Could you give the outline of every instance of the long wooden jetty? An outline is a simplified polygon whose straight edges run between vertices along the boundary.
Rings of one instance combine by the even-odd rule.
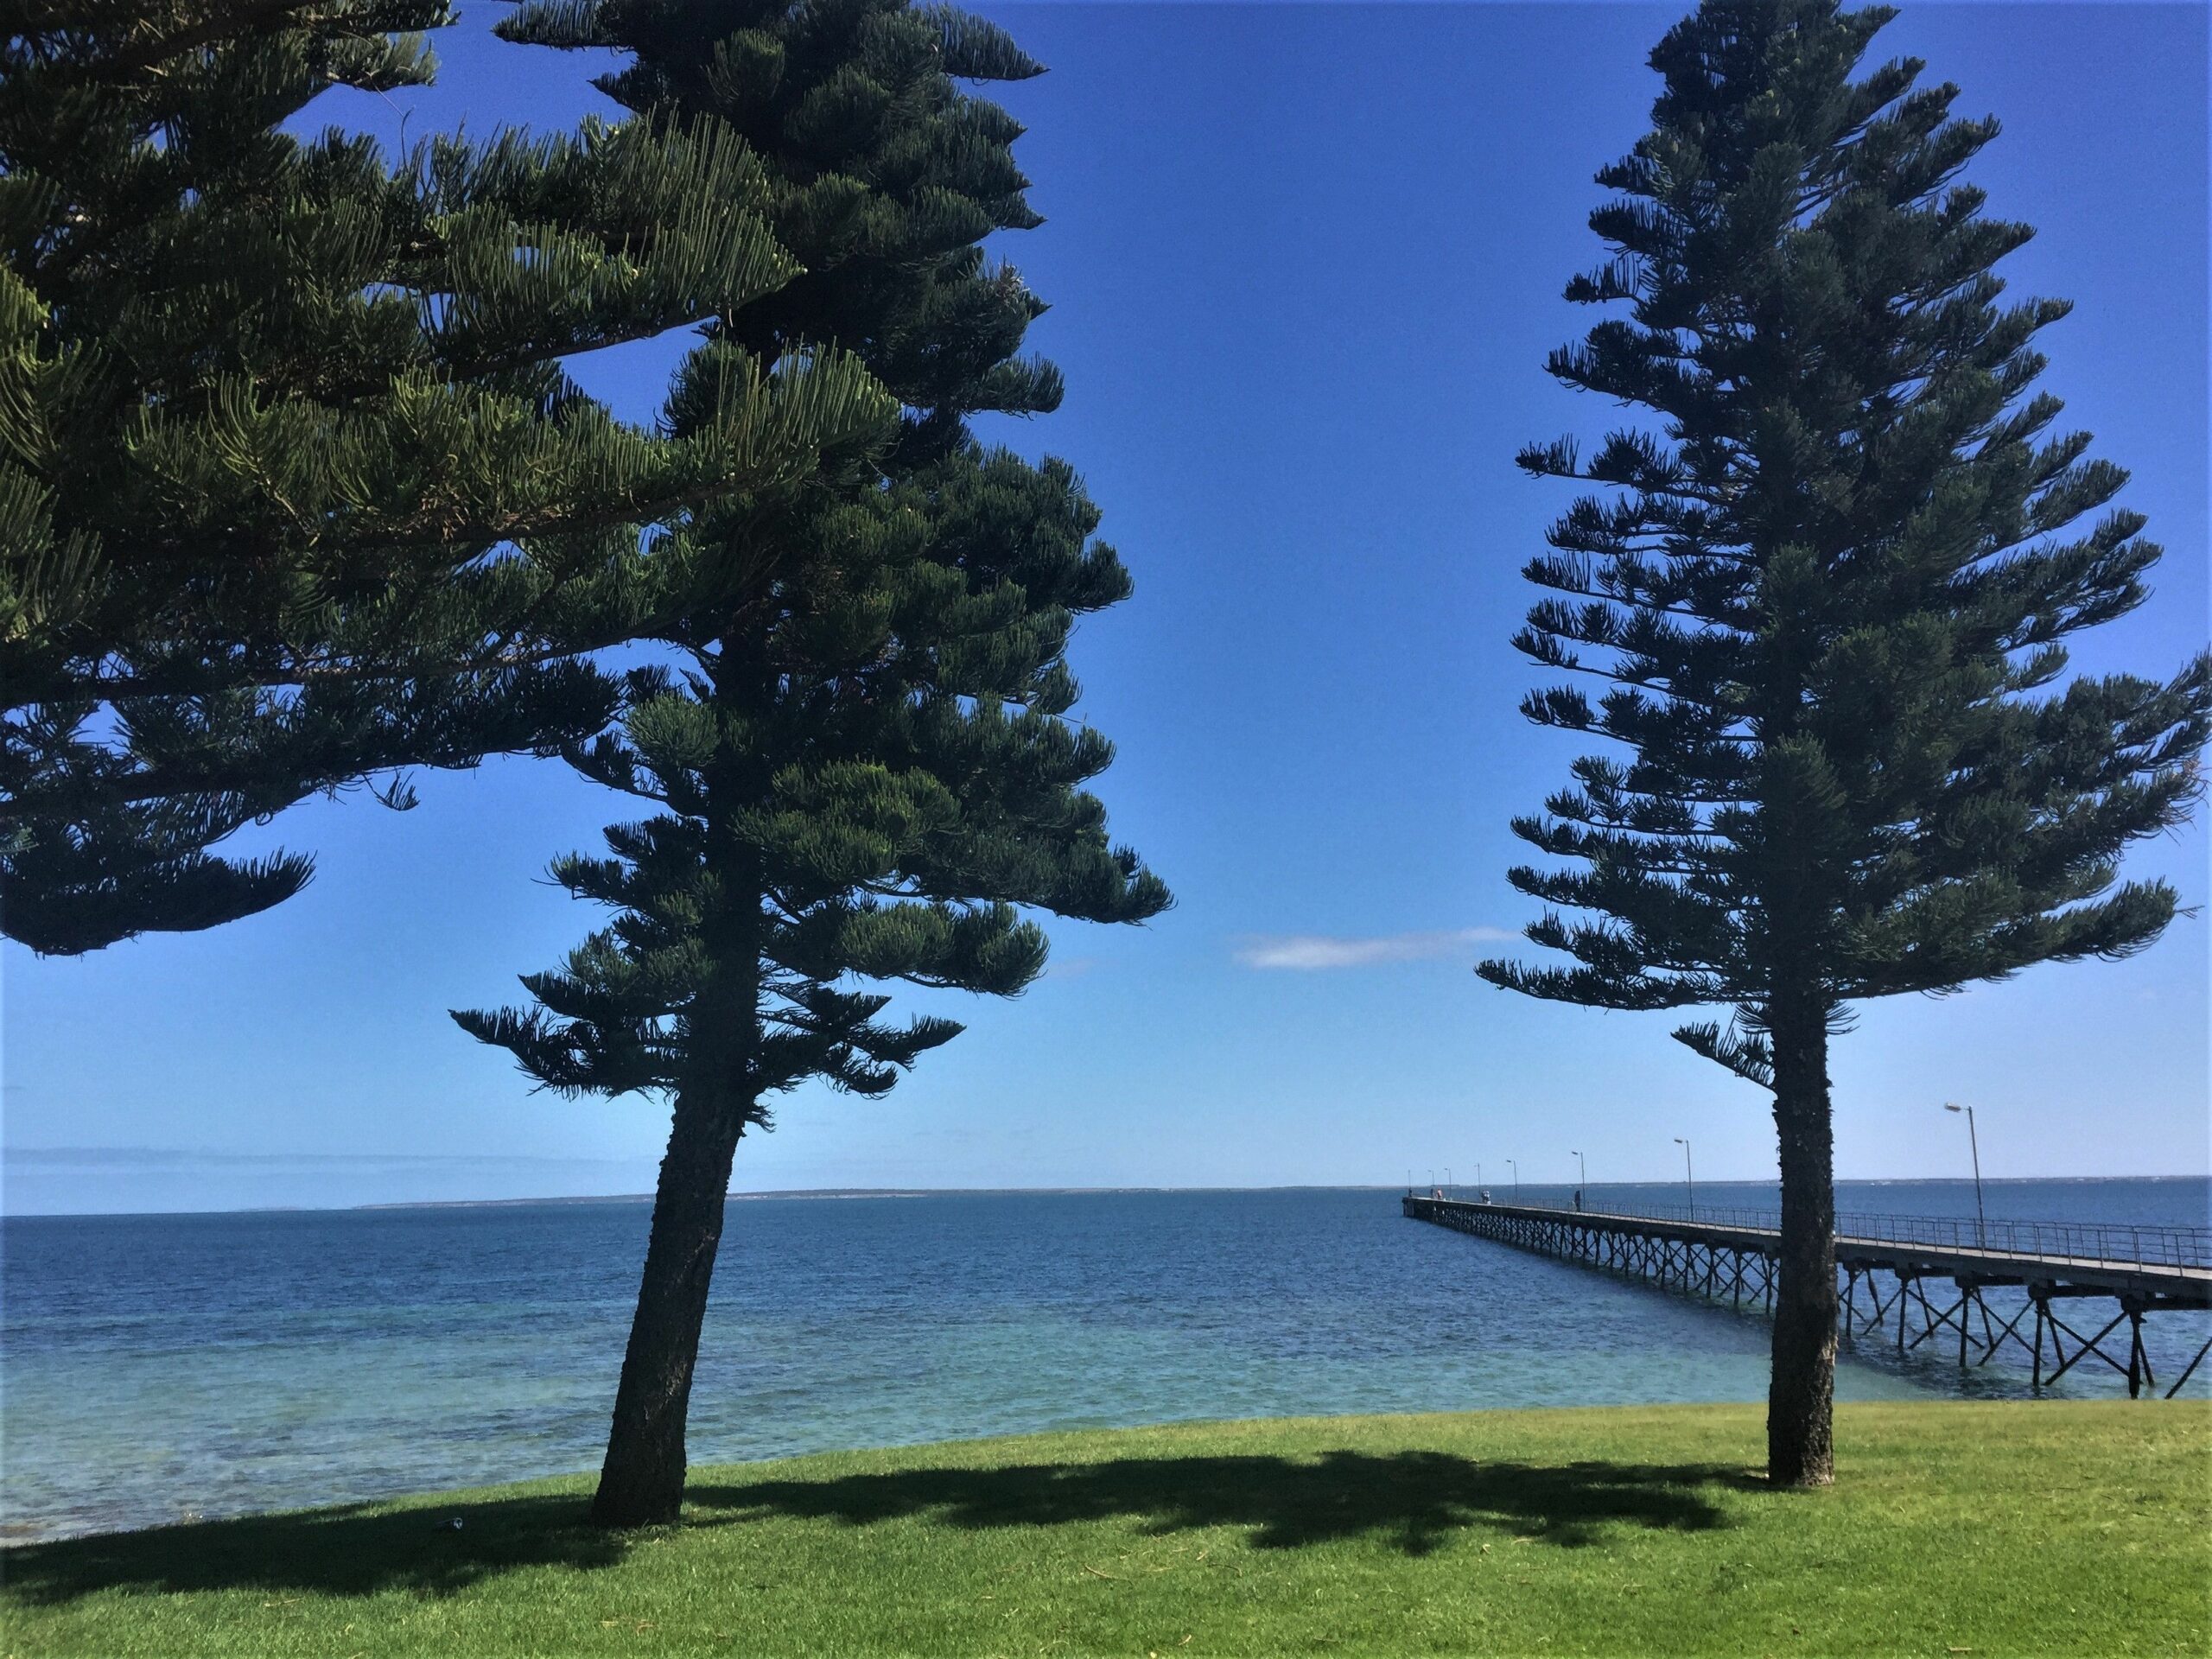
[[[2031,1359],[2035,1388],[2056,1382],[2086,1357],[2100,1360],[2126,1377],[2131,1397],[2157,1387],[2142,1337],[2142,1318],[2155,1312],[2212,1310],[2212,1229],[1839,1215],[1836,1243],[1840,1335],[1847,1344],[1891,1333],[1901,1355],[1947,1332],[1956,1336],[1959,1365],[1986,1363],[2009,1340]],[[1624,1213],[1469,1201],[1434,1192],[1402,1199],[1406,1217],[1718,1300],[1771,1308],[1778,1270],[1779,1217],[1771,1211],[1707,1209]],[[2075,1328],[2097,1320],[2060,1313],[2087,1299],[2107,1299],[2119,1309],[2091,1335]],[[1991,1308],[1986,1291],[2015,1287],[2025,1294],[2017,1309]],[[2212,1350],[2210,1336],[2164,1393],[2171,1398]],[[2127,1325],[2125,1361],[2107,1345]],[[1931,1300],[1929,1284],[1948,1285]]]

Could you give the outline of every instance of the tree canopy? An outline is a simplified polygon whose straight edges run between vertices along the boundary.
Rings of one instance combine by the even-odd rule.
[[[601,729],[617,704],[616,687],[571,654],[624,636],[620,607],[641,527],[680,505],[741,484],[764,489],[875,417],[859,375],[733,384],[681,439],[620,424],[568,378],[563,358],[717,315],[775,289],[799,268],[763,222],[768,181],[741,142],[717,126],[588,125],[574,136],[429,138],[394,162],[359,136],[296,137],[289,125],[330,87],[384,90],[426,81],[433,63],[420,32],[449,18],[427,0],[217,6],[145,4],[45,7],[0,49],[0,670],[9,690],[0,763],[0,871],[8,934],[45,952],[81,952],[142,931],[204,928],[278,903],[308,879],[302,855],[227,860],[209,850],[236,830],[315,792],[406,766],[467,766],[491,751],[554,748]]]

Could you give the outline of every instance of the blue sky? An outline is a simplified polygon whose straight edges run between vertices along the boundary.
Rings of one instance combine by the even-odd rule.
[[[1643,58],[1677,13],[1658,6],[988,6],[1053,73],[1003,94],[1032,130],[1019,149],[1048,224],[1003,249],[1053,306],[1032,337],[1067,373],[1064,410],[992,435],[1084,470],[1139,587],[1133,602],[1086,622],[1072,651],[1088,717],[1122,747],[1103,785],[1117,834],[1141,847],[1179,893],[1178,908],[1141,931],[1057,925],[1052,976],[1014,1002],[907,995],[965,1017],[970,1030],[880,1103],[804,1090],[739,1153],[736,1187],[1385,1182],[1444,1164],[1565,1179],[1580,1147],[1593,1180],[1670,1178],[1687,1135],[1704,1178],[1761,1179],[1774,1168],[1764,1097],[1668,1040],[1669,1020],[1538,1004],[1481,986],[1469,969],[1531,914],[1502,875],[1518,855],[1505,822],[1555,785],[1577,746],[1524,727],[1514,703],[1537,676],[1504,643],[1532,594],[1516,573],[1566,496],[1511,467],[1524,442],[1604,428],[1610,411],[1552,385],[1542,356],[1590,321],[1559,289],[1596,258],[1591,175],[1643,130],[1655,86]],[[519,761],[421,779],[422,807],[397,816],[360,799],[299,809],[260,839],[316,850],[320,874],[299,900],[214,934],[146,939],[77,962],[5,957],[5,1139],[9,1209],[168,1209],[645,1190],[665,1126],[655,1103],[554,1100],[451,1025],[443,1010],[515,999],[514,974],[550,965],[596,918],[541,879],[544,863],[625,810],[556,764]],[[2207,639],[2207,19],[2202,6],[1910,6],[1877,49],[1921,55],[2006,130],[1973,171],[1998,211],[2041,232],[2005,268],[2016,291],[2069,296],[2077,311],[2047,334],[2048,385],[2135,480],[2127,494],[2169,550],[2149,606],[2079,645],[2077,667],[2170,671]],[[1991,1177],[2206,1171],[2208,921],[2196,916],[2133,963],[2043,968],[2009,985],[1870,1007],[1834,1052],[1838,1173],[1859,1179],[1965,1174],[1966,1146],[1945,1098],[1974,1103]],[[418,136],[435,123],[563,124],[597,107],[584,60],[493,42],[482,3],[441,41],[442,85],[420,96],[331,99],[329,118]],[[650,416],[672,346],[658,341],[578,365],[626,413]],[[2208,839],[2201,823],[2134,858],[2205,903]]]

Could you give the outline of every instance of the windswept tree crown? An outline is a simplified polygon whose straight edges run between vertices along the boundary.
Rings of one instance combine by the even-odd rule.
[[[561,884],[619,912],[554,972],[525,978],[535,1007],[455,1016],[550,1087],[574,1091],[665,1090],[765,1124],[768,1096],[811,1077],[870,1095],[960,1027],[948,1020],[883,1020],[887,995],[851,985],[856,976],[1011,995],[1042,970],[1047,941],[1024,906],[1098,921],[1143,920],[1169,902],[1162,883],[1107,835],[1103,804],[1083,786],[1111,760],[1111,745],[1069,716],[1078,693],[1064,657],[1076,619],[1126,597],[1130,582],[1114,550],[1090,539],[1099,516],[1071,468],[979,446],[965,425],[974,411],[1038,412],[1058,401],[1055,373],[1015,354],[1039,303],[974,245],[994,229],[1034,225],[1009,150],[1019,125],[953,83],[1038,72],[999,29],[973,18],[887,0],[698,5],[616,3],[525,6],[507,27],[513,38],[622,48],[632,61],[601,84],[657,123],[714,117],[745,137],[771,181],[767,219],[807,270],[777,292],[719,317],[709,348],[772,370],[831,349],[851,352],[886,390],[887,425],[870,454],[821,467],[810,487],[766,502],[734,496],[670,519],[646,557],[647,637],[673,649],[671,664],[634,671],[622,727],[572,757],[587,776],[653,804],[653,817],[608,829],[607,857],[563,859],[553,871]],[[679,439],[717,410],[715,393],[687,368],[672,390],[665,423]]]
[[[588,126],[572,137],[429,140],[393,166],[371,141],[334,130],[302,140],[283,128],[331,86],[380,91],[425,82],[432,63],[419,31],[449,21],[441,0],[187,6],[134,3],[40,8],[0,48],[0,668],[9,695],[0,767],[0,861],[8,933],[42,951],[79,952],[140,931],[207,927],[280,901],[308,877],[303,856],[226,861],[207,849],[309,792],[400,766],[467,765],[489,751],[554,747],[599,730],[615,707],[614,687],[563,653],[626,636],[620,607],[641,524],[713,492],[810,474],[820,450],[876,429],[882,395],[848,359],[772,378],[732,365],[714,414],[676,438],[620,424],[567,378],[562,358],[724,314],[791,279],[800,267],[765,223],[771,182],[740,137],[714,124]]]

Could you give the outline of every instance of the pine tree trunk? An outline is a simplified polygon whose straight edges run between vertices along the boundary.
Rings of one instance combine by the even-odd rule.
[[[595,1523],[615,1529],[672,1522],[679,1518],[686,1471],[685,1425],[696,1356],[723,1222],[727,1190],[743,1119],[716,1090],[687,1089],[677,1100],[666,1154],[661,1165],[641,1288],[622,1369],[608,1445],[591,1513]]]
[[[1827,1010],[1818,1005],[1802,1005],[1770,1014],[1781,1175],[1780,1257],[1773,1338],[1768,1426],[1770,1482],[1781,1487],[1829,1485],[1834,1479],[1832,1426],[1838,1300],[1835,1284],[1834,1211],[1829,1085],[1827,1070]]]

